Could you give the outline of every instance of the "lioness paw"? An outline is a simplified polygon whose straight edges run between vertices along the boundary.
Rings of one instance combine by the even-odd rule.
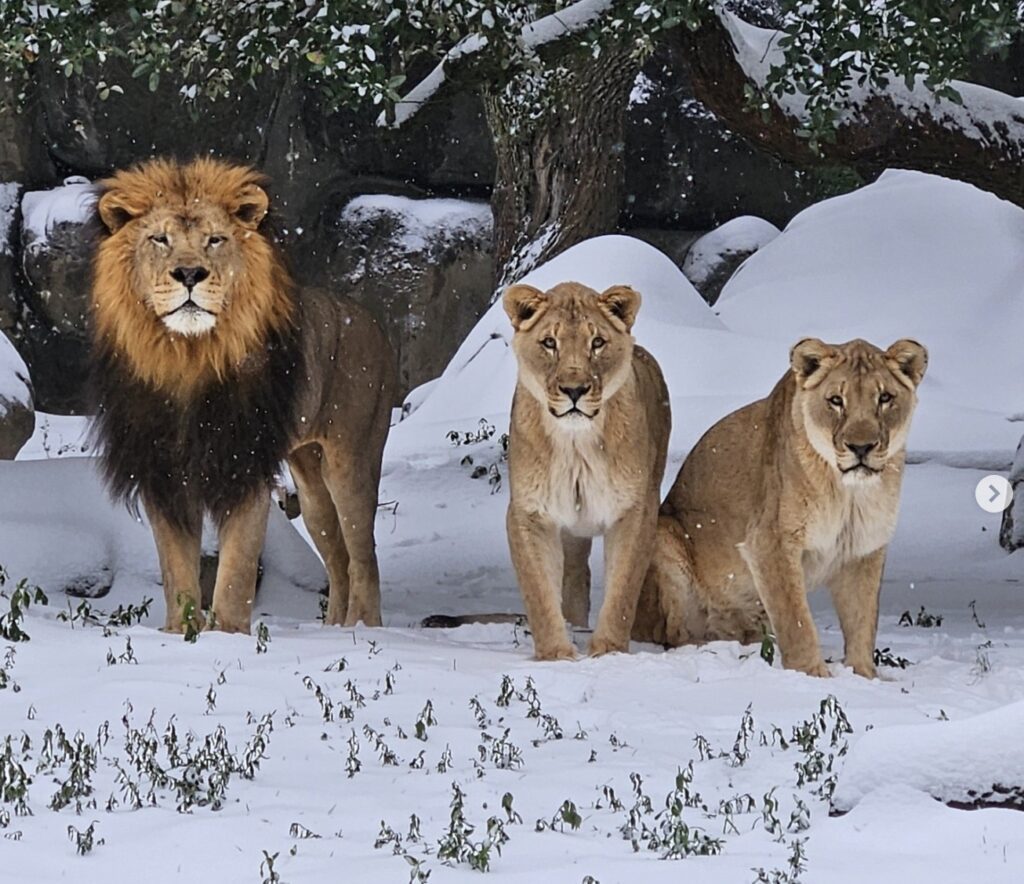
[[[628,638],[624,640],[613,639],[595,635],[591,642],[589,650],[589,655],[593,657],[600,656],[610,653],[628,653],[629,649],[629,642]]]
[[[535,660],[542,661],[575,660],[577,656],[576,650],[572,643],[568,643],[546,647],[540,646],[535,648]]]

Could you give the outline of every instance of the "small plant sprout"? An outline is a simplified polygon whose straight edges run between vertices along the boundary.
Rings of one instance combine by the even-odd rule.
[[[68,838],[75,846],[77,855],[84,856],[92,852],[95,847],[101,846],[105,843],[104,838],[95,838],[95,828],[98,821],[92,821],[84,831],[80,831],[73,825],[69,825],[67,829]]]
[[[972,618],[976,626],[980,629],[985,630],[986,626],[985,622],[981,620],[977,612],[976,605],[976,600],[971,600],[968,606],[971,612]]]
[[[12,642],[28,641],[30,637],[22,625],[26,612],[32,604],[48,605],[48,598],[40,587],[29,587],[26,579],[21,579],[9,594],[6,590],[0,590],[0,599],[6,599],[10,605],[8,611],[0,615],[0,638]],[[0,587],[4,586],[8,579],[4,570],[0,567]]]
[[[507,791],[502,798],[501,805],[506,814],[506,822],[509,824],[522,824],[522,817],[513,807],[513,794]]]
[[[414,734],[417,739],[425,742],[428,738],[428,728],[437,725],[437,721],[433,713],[433,708],[432,701],[428,699],[425,705],[416,720],[414,730]]]
[[[510,676],[503,674],[498,696],[495,702],[498,707],[507,708],[515,695],[515,688],[514,683]]]
[[[539,832],[549,829],[564,832],[566,824],[574,831],[579,830],[583,821],[575,803],[567,798],[556,811],[550,820],[538,819],[535,826],[535,831]]]
[[[762,623],[762,635],[759,652],[761,657],[769,666],[773,665],[776,652],[776,641],[775,636],[767,623]]]
[[[898,625],[905,627],[915,626],[926,628],[936,628],[941,626],[943,621],[943,615],[934,615],[927,612],[924,606],[921,606],[916,617],[912,617],[909,610],[903,612],[898,621]]]
[[[268,851],[262,850],[263,858],[260,865],[261,884],[281,884],[281,879],[279,874],[275,869],[275,863],[279,855],[278,851],[271,855]]]
[[[345,767],[348,778],[353,778],[361,769],[362,765],[358,755],[360,746],[355,730],[352,730],[349,738],[347,742],[348,752]]]
[[[321,839],[322,836],[303,825],[297,822],[293,822],[289,829],[289,835],[293,838],[297,838],[302,840],[315,839]]]
[[[749,741],[754,732],[754,722],[752,714],[752,704],[748,704],[743,714],[738,732],[732,749],[728,757],[730,765],[734,767],[739,767],[745,764],[750,754]]]
[[[883,666],[891,668],[896,668],[905,669],[912,663],[908,659],[892,653],[890,647],[886,647],[881,649],[876,648],[873,655],[874,662],[876,666]]]
[[[258,624],[256,630],[256,650],[257,654],[263,654],[267,652],[271,638],[269,630],[265,622],[261,620]]]
[[[194,643],[197,641],[201,627],[201,623],[195,602],[191,600],[187,600],[182,606],[181,611],[181,622],[183,629],[183,638],[185,642]]]

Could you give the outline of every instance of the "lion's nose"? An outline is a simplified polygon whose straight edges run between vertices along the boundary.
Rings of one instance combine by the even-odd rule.
[[[861,462],[863,461],[870,452],[876,447],[876,443],[858,444],[846,443],[847,448],[855,454]]]
[[[170,274],[174,280],[178,281],[191,291],[197,284],[205,279],[209,276],[209,272],[205,267],[199,266],[192,267],[177,267],[172,270]]]
[[[584,386],[570,387],[560,387],[559,390],[569,398],[573,405],[576,405],[579,400],[591,390],[589,385]]]

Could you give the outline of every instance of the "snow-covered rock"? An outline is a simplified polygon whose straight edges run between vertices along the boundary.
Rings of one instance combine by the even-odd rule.
[[[714,305],[725,285],[747,258],[779,235],[779,229],[766,220],[752,216],[741,216],[732,220],[703,236],[692,245],[683,264],[683,272],[708,303]]]
[[[5,334],[0,331],[0,459],[12,460],[32,435],[35,424],[32,391],[27,367]]]
[[[401,382],[406,389],[437,376],[488,305],[493,286],[490,244],[492,221],[490,206],[485,202],[449,199],[414,199],[398,196],[374,194],[355,197],[341,212],[327,259],[330,284],[371,309],[383,322],[397,352]]]
[[[1024,755],[1012,735],[1019,735],[1024,727],[1024,702],[1019,701],[985,713],[961,720],[877,728],[863,735],[852,747],[840,774],[832,802],[835,811],[846,812],[875,790],[902,785],[918,790],[946,803],[961,807],[1008,806],[1024,809]]]
[[[61,335],[84,337],[88,304],[91,252],[91,243],[83,228],[92,217],[97,196],[94,186],[86,179],[76,176],[66,179],[62,186],[48,190],[27,192],[23,195],[21,238],[23,268],[32,293],[33,305]]]
[[[21,186],[14,182],[0,182],[0,331],[8,331],[14,327],[18,313],[17,299],[15,289],[15,260],[14,253],[15,221],[20,200]]]

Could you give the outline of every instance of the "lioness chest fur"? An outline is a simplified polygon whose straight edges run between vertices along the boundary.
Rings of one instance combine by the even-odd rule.
[[[606,582],[605,599],[590,647],[591,654],[627,650],[637,598],[651,553],[670,425],[668,393],[654,357],[635,345],[630,332],[641,298],[631,289],[616,286],[600,295],[576,283],[564,283],[545,293],[528,286],[512,286],[503,300],[516,331],[513,344],[520,368],[512,412],[509,455],[510,499],[507,524],[510,549],[539,659],[571,658],[575,653],[564,624],[588,625],[590,575],[588,562],[592,536],[605,536]]]
[[[908,429],[928,357],[922,345],[903,339],[885,351],[859,340],[832,346],[810,338],[795,345],[791,354],[791,368],[768,397],[726,416],[702,437],[685,461],[661,509],[656,548],[639,606],[633,637],[675,645],[721,639],[757,641],[767,625],[774,632],[785,666],[816,675],[828,675],[805,593],[823,583],[830,588],[844,636],[846,664],[862,675],[873,676],[879,593],[886,549],[896,527]]]

